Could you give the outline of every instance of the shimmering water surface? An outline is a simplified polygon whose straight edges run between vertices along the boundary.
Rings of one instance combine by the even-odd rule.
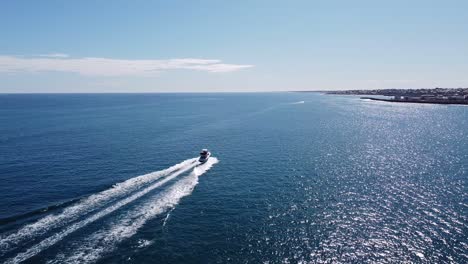
[[[356,97],[334,96],[309,93],[265,93],[261,94],[148,94],[80,95],[0,95],[0,262],[11,263],[288,263],[309,262],[324,263],[468,262],[467,194],[468,162],[468,107],[458,106],[403,104],[365,101]],[[206,164],[200,165],[196,162],[198,151],[206,146],[214,155]]]

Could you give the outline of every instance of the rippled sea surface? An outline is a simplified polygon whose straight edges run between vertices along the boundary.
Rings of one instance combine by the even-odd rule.
[[[251,94],[162,94],[0,95],[0,262],[7,263],[351,263],[468,263],[467,183],[468,175],[468,106],[403,104],[367,101],[354,97],[324,95],[313,93],[255,93]],[[202,166],[195,161],[201,148],[209,148],[214,156]]]

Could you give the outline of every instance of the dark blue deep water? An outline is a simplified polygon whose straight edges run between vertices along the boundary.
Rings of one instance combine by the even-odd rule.
[[[467,181],[468,177],[468,106],[403,104],[367,101],[354,97],[324,95],[312,93],[256,93],[250,94],[148,94],[0,95],[0,262],[11,263],[358,263],[378,262],[468,263]],[[207,147],[213,152],[213,158],[203,165],[197,165],[195,159],[200,149]]]

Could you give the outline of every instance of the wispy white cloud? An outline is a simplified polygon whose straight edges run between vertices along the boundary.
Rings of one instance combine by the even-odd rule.
[[[42,54],[38,56],[41,57],[56,58],[68,58],[69,56],[68,54],[60,53],[51,53],[49,54]]]
[[[71,58],[64,54],[49,54],[45,56],[43,55],[36,57],[20,57],[16,56],[0,55],[0,72],[9,73],[42,72],[51,71],[76,73],[87,76],[151,76],[163,71],[174,70],[193,70],[218,73],[219,72],[232,72],[247,68],[253,67],[253,65],[247,65],[229,64],[223,63],[219,60],[186,58],[180,59],[152,60],[131,60],[104,58],[87,57],[83,58]]]

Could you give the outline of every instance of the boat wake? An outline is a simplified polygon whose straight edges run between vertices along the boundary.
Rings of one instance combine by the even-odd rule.
[[[191,194],[194,188],[198,183],[198,177],[207,171],[219,161],[215,158],[210,158],[207,162],[194,168],[190,174],[175,183],[163,192],[150,198],[147,202],[133,210],[127,212],[116,221],[112,222],[107,228],[99,230],[84,240],[78,243],[80,246],[74,250],[72,255],[66,258],[62,255],[50,263],[87,263],[94,262],[100,258],[103,254],[113,251],[118,243],[136,234],[139,229],[150,219],[172,208],[177,205],[180,199]]]
[[[136,177],[115,185],[109,189],[90,196],[64,209],[61,213],[48,215],[34,223],[26,225],[15,232],[0,238],[0,257],[10,254],[16,251],[22,251],[4,263],[19,263],[32,257],[55,244],[74,232],[110,214],[142,197],[147,195],[152,191],[174,180],[182,174],[190,172],[187,176],[179,180],[155,196],[150,198],[134,211],[125,214],[123,218],[119,217],[119,222],[112,223],[107,230],[99,230],[89,237],[76,252],[72,252],[67,262],[87,262],[98,259],[99,256],[108,251],[116,244],[124,239],[134,235],[141,226],[149,219],[176,205],[182,197],[189,195],[198,182],[198,176],[206,172],[217,162],[217,158],[212,158],[204,164],[200,165],[195,158],[186,160],[167,169]],[[89,245],[94,245],[97,250],[86,258],[80,257],[80,253],[87,249]],[[25,244],[43,239],[24,251]],[[53,233],[49,237],[43,238],[47,233]],[[64,262],[58,258],[54,262]],[[60,253],[62,259],[64,254]]]
[[[16,246],[22,242],[43,234],[52,229],[65,225],[70,222],[83,215],[91,212],[107,204],[140,188],[145,185],[155,181],[162,177],[166,176],[173,172],[187,167],[194,163],[197,159],[188,159],[167,169],[132,178],[123,182],[116,184],[111,188],[90,196],[67,208],[62,213],[49,215],[34,223],[25,226],[16,232],[4,237],[0,237],[0,256],[6,251]]]
[[[289,104],[293,105],[299,104],[303,104],[306,102],[304,101],[300,101],[291,103]]]

